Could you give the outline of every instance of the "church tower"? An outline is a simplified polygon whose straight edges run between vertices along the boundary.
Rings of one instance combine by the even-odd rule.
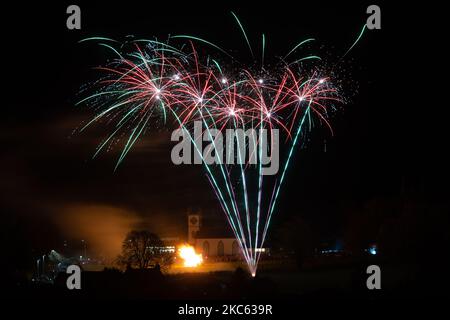
[[[188,243],[195,246],[195,242],[196,238],[201,226],[201,215],[200,213],[196,213],[188,212]]]

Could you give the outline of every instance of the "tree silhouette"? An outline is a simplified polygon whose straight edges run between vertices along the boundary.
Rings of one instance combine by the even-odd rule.
[[[160,266],[164,268],[168,266],[172,261],[172,254],[164,250],[165,248],[164,242],[156,235],[148,231],[143,230],[139,231],[134,230],[128,233],[122,245],[122,251],[117,260],[119,265],[137,269],[147,269],[145,268]]]

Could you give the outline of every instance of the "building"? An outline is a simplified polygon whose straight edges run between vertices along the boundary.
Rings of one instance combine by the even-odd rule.
[[[201,213],[188,213],[188,243],[194,247],[197,253],[201,253],[204,258],[226,258],[237,259],[240,255],[240,249],[237,241],[229,230],[224,230],[224,228],[218,228],[211,225],[206,226],[202,225],[202,217]]]

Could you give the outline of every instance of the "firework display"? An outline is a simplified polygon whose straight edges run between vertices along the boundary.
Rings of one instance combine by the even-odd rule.
[[[232,316],[270,315],[277,319],[305,317],[308,305],[316,315],[326,307],[335,315],[360,308],[377,312],[388,301],[389,311],[406,299],[439,302],[448,296],[446,280],[450,202],[445,151],[448,141],[440,104],[426,104],[414,93],[422,82],[436,88],[445,82],[429,75],[434,69],[442,72],[445,61],[437,48],[443,41],[439,6],[389,3],[327,1],[279,1],[268,3],[233,1],[129,1],[118,4],[104,1],[52,2],[35,1],[24,6],[20,1],[5,3],[4,60],[7,90],[3,96],[1,176],[2,266],[4,296],[37,313],[59,316],[89,306],[82,315],[91,315],[97,305],[103,318],[108,311],[116,315],[121,307],[127,316],[141,308],[147,317],[210,319]]]
[[[266,149],[271,149],[259,135],[251,149],[256,154],[242,155],[238,152],[236,161],[229,163],[223,161],[213,164],[203,161],[205,172],[239,245],[250,272],[254,277],[273,215],[276,211],[278,199],[295,151],[302,144],[306,133],[318,123],[332,130],[329,121],[330,116],[342,102],[339,91],[333,83],[333,77],[322,69],[320,57],[313,55],[299,57],[302,48],[315,39],[307,39],[299,43],[273,67],[264,68],[266,38],[262,36],[261,56],[259,66],[245,67],[226,51],[213,43],[193,36],[180,35],[171,37],[166,41],[136,39],[125,44],[112,39],[96,37],[88,38],[81,41],[94,41],[112,50],[115,58],[104,66],[97,68],[102,76],[92,87],[93,92],[80,100],[78,104],[93,107],[97,113],[81,130],[101,121],[106,122],[114,128],[99,145],[94,157],[124,137],[124,145],[116,164],[117,169],[135,143],[151,127],[179,128],[186,133],[194,146],[196,155],[204,160],[204,155],[194,128],[195,121],[202,124],[201,136],[205,136],[212,142],[210,146],[215,148],[214,132],[224,132],[230,129],[255,129],[257,133],[267,129],[272,142],[275,131],[279,131],[282,146],[278,173],[270,176],[264,176],[261,158]],[[255,56],[243,26],[234,14],[251,54]],[[204,47],[214,50],[215,54],[202,54]],[[259,160],[257,164],[249,160],[253,157]]]

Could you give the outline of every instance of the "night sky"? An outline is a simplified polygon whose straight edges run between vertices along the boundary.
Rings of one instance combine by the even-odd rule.
[[[266,56],[282,56],[301,40],[310,37],[317,39],[316,48],[327,57],[327,63],[334,64],[355,40],[367,18],[365,11],[370,3],[329,5],[321,2],[253,6],[230,2],[225,5],[175,5],[150,1],[142,6],[128,3],[95,5],[80,3],[82,14],[82,31],[67,31],[65,10],[68,4],[41,4],[19,10],[22,20],[6,25],[6,48],[11,57],[1,63],[8,69],[10,89],[3,92],[9,103],[2,103],[1,136],[2,151],[0,161],[2,212],[8,225],[27,230],[25,238],[32,248],[59,246],[61,239],[87,239],[100,253],[113,254],[124,234],[132,228],[147,228],[164,236],[184,236],[187,208],[199,208],[216,219],[216,223],[226,223],[201,167],[173,165],[170,159],[170,131],[154,130],[137,143],[118,170],[113,172],[120,146],[92,161],[92,154],[106,132],[99,125],[81,133],[72,133],[94,115],[91,110],[74,106],[82,86],[98,76],[92,68],[105,63],[111,56],[107,50],[92,43],[77,43],[80,39],[90,36],[103,36],[121,40],[130,35],[145,38],[163,38],[170,34],[192,34],[212,41],[229,50],[247,62],[249,58],[245,42],[230,13],[236,11],[254,42],[264,32],[268,40]],[[348,102],[332,120],[335,136],[324,130],[313,131],[305,148],[296,153],[273,222],[273,232],[286,221],[299,217],[313,225],[319,236],[327,239],[341,236],[347,208],[360,208],[373,199],[391,199],[407,194],[445,203],[448,194],[443,169],[446,162],[438,153],[449,144],[443,144],[438,106],[428,105],[420,68],[414,61],[404,64],[406,58],[425,48],[405,43],[417,36],[417,26],[405,27],[405,12],[382,6],[382,29],[368,31],[342,64],[340,74]]]

